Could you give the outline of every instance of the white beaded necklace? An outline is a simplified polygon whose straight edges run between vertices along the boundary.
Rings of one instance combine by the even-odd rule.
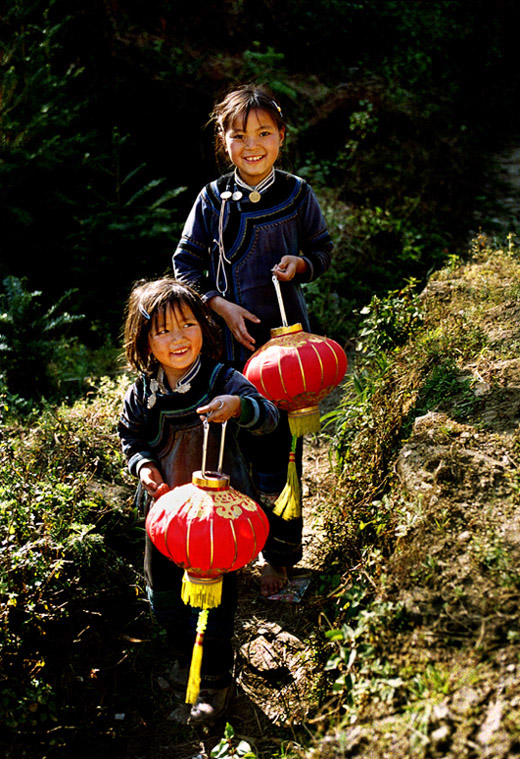
[[[224,263],[230,264],[231,263],[226,256],[223,239],[224,229],[224,218],[226,202],[232,199],[238,202],[243,197],[240,191],[231,192],[227,188],[224,192],[220,193],[221,205],[218,224],[218,240],[214,240],[218,243],[219,255],[216,277],[216,284],[218,292],[224,297],[227,291],[227,276]],[[253,188],[242,180],[239,175],[237,169],[235,169],[234,176],[236,184],[248,191],[248,197],[251,203],[257,203],[261,198],[261,193],[266,191],[274,182],[276,177],[274,167],[272,167],[270,173],[259,183]],[[224,281],[221,286],[221,279]]]

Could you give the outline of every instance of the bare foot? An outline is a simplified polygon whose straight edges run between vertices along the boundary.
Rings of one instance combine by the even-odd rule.
[[[266,597],[278,592],[287,582],[288,577],[286,567],[265,563],[262,568],[260,582],[260,591],[262,596]]]

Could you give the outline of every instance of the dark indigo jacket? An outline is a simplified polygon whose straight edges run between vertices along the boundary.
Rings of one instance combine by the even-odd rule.
[[[248,330],[256,340],[257,349],[269,339],[271,328],[281,326],[282,319],[272,279],[272,269],[284,255],[303,255],[308,265],[308,272],[280,285],[288,323],[301,322],[304,330],[309,331],[308,315],[301,284],[313,281],[330,267],[332,244],[316,195],[306,181],[293,175],[277,170],[276,180],[256,204],[249,201],[246,190],[239,201],[229,199],[224,205],[223,221],[225,254],[228,262],[224,264],[225,273],[217,279],[219,255],[219,218],[222,208],[221,193],[227,189],[232,192],[242,189],[236,185],[233,174],[224,175],[204,188],[200,193],[188,217],[178,246],[173,256],[174,273],[177,279],[194,287],[205,300],[220,294],[250,311],[261,319],[259,326],[247,321]],[[225,357],[230,361],[244,362],[251,354],[233,338],[224,324]]]

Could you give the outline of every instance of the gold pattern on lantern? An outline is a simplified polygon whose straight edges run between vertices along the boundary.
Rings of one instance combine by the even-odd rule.
[[[231,503],[227,504],[224,503],[216,506],[216,513],[221,517],[228,519],[233,520],[239,517],[242,513],[242,509],[236,504]]]
[[[189,515],[189,519],[206,519],[210,518],[213,512],[213,505],[210,499],[207,501],[195,502],[194,504],[192,501]]]

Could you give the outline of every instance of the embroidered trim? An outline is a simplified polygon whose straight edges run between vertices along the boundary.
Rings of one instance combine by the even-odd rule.
[[[163,367],[159,366],[157,373],[157,377],[150,379],[150,389],[151,393],[147,400],[147,409],[153,408],[157,400],[157,392],[165,396],[168,392],[165,385],[165,373]],[[171,389],[171,393],[178,393],[183,394],[188,392],[191,388],[191,383],[200,370],[201,364],[201,358],[200,353],[195,362],[178,381],[176,387]]]

